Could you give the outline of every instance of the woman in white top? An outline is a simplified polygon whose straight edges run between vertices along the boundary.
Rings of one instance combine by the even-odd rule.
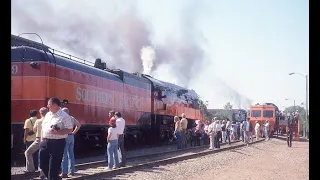
[[[115,169],[119,167],[118,150],[118,135],[116,127],[116,121],[115,119],[111,119],[109,122],[110,128],[109,126],[107,140],[108,144],[107,147],[108,161],[108,165],[107,169],[110,170],[111,168]]]
[[[258,121],[256,121],[255,130],[256,139],[258,142],[259,138],[260,128],[260,123],[259,125]]]

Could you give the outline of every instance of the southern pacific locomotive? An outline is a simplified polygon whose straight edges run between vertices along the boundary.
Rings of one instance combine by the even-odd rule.
[[[189,122],[189,129],[192,125],[194,120],[198,119],[203,120],[203,113],[199,110],[198,96],[194,91],[166,82],[161,81],[147,75],[136,73],[130,73],[120,70],[111,70],[106,68],[106,64],[97,59],[94,65],[89,65],[85,61],[60,52],[40,43],[13,35],[11,37],[11,65],[12,69],[11,80],[11,122],[13,127],[14,139],[14,144],[13,153],[20,153],[24,151],[23,138],[23,123],[27,118],[31,109],[38,109],[47,105],[47,99],[51,97],[57,97],[64,102],[69,109],[71,115],[75,117],[82,125],[81,130],[77,133],[75,143],[76,152],[87,149],[91,149],[95,147],[105,147],[106,140],[106,127],[108,127],[108,112],[111,110],[120,111],[123,115],[126,121],[125,146],[127,149],[142,146],[160,145],[173,140],[173,116],[177,115],[186,114]]]

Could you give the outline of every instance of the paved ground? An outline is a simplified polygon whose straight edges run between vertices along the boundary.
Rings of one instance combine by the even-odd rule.
[[[294,180],[305,180],[309,179],[309,142],[293,142],[293,146],[289,149],[285,141],[277,139],[272,139],[272,140],[252,145],[248,147],[243,147],[206,156],[196,159],[188,160],[175,164],[137,171],[131,174],[126,179],[139,180],[144,179],[171,180],[203,180],[231,180],[235,179],[240,180],[281,180],[285,179]]]

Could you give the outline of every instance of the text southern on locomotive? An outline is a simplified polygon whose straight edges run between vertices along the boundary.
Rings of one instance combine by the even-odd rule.
[[[113,70],[106,68],[106,64],[97,59],[94,65],[79,58],[74,57],[53,49],[43,44],[24,38],[13,35],[11,37],[11,64],[12,70],[11,79],[11,122],[13,127],[14,141],[13,151],[20,154],[23,150],[23,124],[31,109],[38,109],[45,106],[49,97],[57,97],[67,103],[70,113],[83,125],[75,138],[75,148],[77,152],[95,147],[105,147],[106,127],[108,127],[108,112],[111,110],[120,111],[123,115],[126,121],[125,144],[125,148],[133,148],[141,146],[159,145],[165,142],[169,142],[173,140],[173,116],[185,113],[189,122],[188,129],[192,126],[191,122],[198,119],[203,120],[203,113],[200,111],[198,103],[198,95],[192,90],[184,88],[174,84],[158,80],[148,75],[136,73],[129,73],[119,69]]]

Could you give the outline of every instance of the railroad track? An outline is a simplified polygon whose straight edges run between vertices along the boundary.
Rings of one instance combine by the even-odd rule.
[[[127,158],[127,167],[118,169],[116,170],[123,169],[133,166],[137,164],[145,163],[149,161],[154,161],[165,158],[169,158],[173,156],[178,156],[183,155],[187,153],[197,153],[206,150],[210,146],[206,145],[205,146],[195,147],[191,147],[186,149],[182,149],[170,151],[159,152],[140,156],[130,157]],[[67,178],[67,179],[71,179],[78,178],[83,176],[90,175],[96,173],[95,168],[99,170],[98,171],[102,169],[107,166],[107,162],[104,160],[100,161],[96,161],[87,163],[78,164],[76,165],[77,173],[76,171],[76,176],[71,178]],[[39,173],[31,173],[29,174],[17,174],[11,175],[11,179],[13,180],[17,180],[21,179],[25,180],[32,179],[39,179]],[[235,141],[230,143],[232,144],[231,145],[238,142],[240,141]],[[220,145],[224,145],[227,143],[223,143]]]
[[[163,164],[168,164],[192,158],[196,158],[201,156],[240,147],[245,146],[245,144],[239,141],[233,141],[230,146],[225,144],[227,143],[222,143],[222,146],[220,150],[208,150],[208,146],[194,147],[186,149],[172,151],[168,151],[160,153],[156,153],[152,154],[135,157],[127,158],[127,162],[128,162],[126,167],[116,169],[111,171],[105,170],[105,168],[107,165],[106,161],[99,161],[88,163],[80,164],[76,166],[77,171],[75,176],[65,179],[70,179],[74,180],[85,179],[85,180],[92,179],[109,179],[107,177],[112,177],[123,178],[122,176],[133,170],[141,168],[153,166],[157,166]],[[26,174],[12,175],[10,179],[40,179],[38,177],[39,173],[35,174]],[[265,139],[261,139],[260,141],[255,141],[252,143],[260,142]]]
[[[67,179],[78,180],[96,180],[119,179],[126,179],[134,173],[134,171],[145,168],[156,167],[162,165],[170,164],[189,159],[197,158],[202,156],[232,149],[242,147],[247,145],[242,142],[238,141],[234,142],[230,145],[226,145],[224,142],[223,144],[219,150],[212,150],[204,149],[197,151],[193,151],[178,155],[174,155],[171,157],[165,157],[160,159],[156,159],[149,161],[149,159],[145,160],[145,162],[135,164],[135,165],[125,167],[116,169],[111,171],[106,170],[105,171],[103,167],[99,167],[91,168],[87,169],[86,172],[82,172],[83,174],[85,173],[89,173],[86,175],[84,175],[76,177],[69,178]],[[264,141],[265,140],[261,138],[259,141],[255,141],[250,144],[252,144]]]

